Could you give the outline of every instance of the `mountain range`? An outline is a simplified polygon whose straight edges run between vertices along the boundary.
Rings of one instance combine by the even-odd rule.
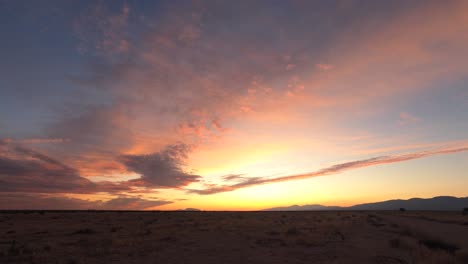
[[[422,198],[413,198],[406,200],[398,199],[372,203],[365,203],[347,207],[335,206],[326,206],[318,204],[306,205],[301,206],[297,205],[282,207],[278,207],[266,209],[263,211],[304,211],[337,210],[398,210],[401,208],[408,210],[417,210],[440,211],[460,211],[464,208],[468,208],[468,197],[460,197],[462,198],[447,196],[440,196],[436,197],[424,199]]]

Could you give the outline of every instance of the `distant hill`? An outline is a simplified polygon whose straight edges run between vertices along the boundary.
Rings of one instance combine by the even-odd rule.
[[[312,204],[314,205],[304,205],[302,206],[296,205],[284,207],[278,207],[267,209],[264,210],[266,211],[311,211],[330,210],[343,210],[347,209],[346,207],[332,206],[327,206],[316,204]]]
[[[179,210],[180,211],[202,211],[200,209],[194,208],[188,208]]]
[[[348,207],[332,206],[325,206],[317,204],[300,206],[296,205],[285,207],[280,207],[265,209],[265,211],[308,211],[331,210],[399,210],[399,208],[404,208],[407,210],[423,210],[446,211],[460,211],[464,208],[468,207],[468,197],[459,198],[448,196],[440,196],[426,199],[418,198],[414,198],[406,200],[396,199],[398,200],[391,200],[373,203],[360,204]]]

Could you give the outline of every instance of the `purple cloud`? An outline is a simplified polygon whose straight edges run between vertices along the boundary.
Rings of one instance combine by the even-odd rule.
[[[141,175],[141,178],[129,181],[138,186],[166,188],[172,188],[181,187],[197,181],[199,180],[200,176],[185,172],[182,167],[183,163],[191,149],[192,148],[188,145],[180,143],[179,144],[169,145],[159,152],[145,155],[124,155],[120,157],[120,161],[126,166],[128,170],[135,172]]]

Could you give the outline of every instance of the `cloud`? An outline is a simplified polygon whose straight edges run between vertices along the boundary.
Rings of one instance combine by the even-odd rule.
[[[339,173],[349,170],[383,164],[388,164],[422,158],[434,155],[457,153],[460,152],[468,151],[468,146],[463,146],[458,148],[450,147],[405,154],[386,156],[382,156],[338,164],[313,172],[279,177],[275,178],[251,178],[239,183],[231,185],[211,186],[209,188],[197,190],[188,190],[188,193],[194,193],[202,195],[208,195],[222,192],[226,192],[248,187],[264,184],[280,182],[303,179],[328,175]]]
[[[131,117],[122,106],[114,104],[104,105],[88,106],[84,109],[71,107],[62,114],[64,118],[48,127],[48,133],[55,138],[65,138],[70,139],[66,146],[67,151],[76,154],[82,154],[88,152],[115,152],[130,146],[132,142],[131,131],[127,127],[131,122]]]
[[[222,177],[223,179],[227,181],[234,181],[241,180],[245,179],[244,174],[231,174],[223,176]]]
[[[100,182],[93,182],[81,176],[77,170],[53,158],[31,149],[25,148],[17,144],[9,143],[4,141],[0,143],[0,192],[19,192],[42,193],[92,193],[103,192],[116,193],[130,190],[129,187],[122,183]]]
[[[124,5],[116,12],[112,12],[109,7],[98,1],[98,4],[90,7],[77,18],[74,22],[74,32],[80,41],[79,50],[82,52],[97,51],[104,54],[123,53],[129,51],[129,42],[127,34],[128,19],[130,14],[130,9],[128,5]]]
[[[8,143],[12,143],[29,144],[35,144],[54,143],[63,143],[71,141],[69,139],[57,138],[37,138],[17,139],[12,139],[8,138],[6,139],[0,140],[1,141]]]
[[[39,194],[17,193],[0,193],[0,210],[82,210],[86,210],[90,209],[99,210],[144,210],[163,205],[172,203],[171,201],[161,200],[149,200],[140,198],[124,197],[119,197],[111,199],[107,201],[95,200],[89,200],[59,196],[54,196]]]
[[[259,134],[263,124],[267,133],[282,131],[287,136],[303,130],[302,124],[308,124],[317,135],[331,127],[321,124],[336,121],[336,117],[351,120],[345,104],[358,102],[352,110],[367,111],[364,101],[381,104],[382,100],[373,100],[375,95],[407,91],[406,87],[419,87],[420,80],[431,80],[441,72],[459,72],[463,51],[467,48],[465,36],[457,34],[464,26],[462,12],[457,12],[447,20],[448,9],[416,8],[401,13],[385,4],[350,4],[346,10],[337,8],[332,4],[288,3],[289,16],[275,6],[258,3],[246,6],[229,3],[196,6],[166,5],[163,12],[149,16],[136,12],[138,7],[110,5],[102,1],[82,11],[75,23],[74,33],[79,37],[81,47],[87,50],[79,61],[90,62],[69,81],[79,90],[67,99],[59,113],[60,119],[46,128],[46,138],[69,139],[65,144],[53,144],[42,157],[36,153],[23,153],[23,157],[1,156],[4,171],[10,174],[1,175],[5,190],[26,190],[48,192],[117,192],[135,187],[150,188],[179,188],[200,180],[200,176],[185,171],[183,162],[190,153],[188,145],[203,145],[219,138],[231,127],[258,131],[238,141],[243,144]],[[86,176],[119,177],[129,172],[141,174],[141,178],[116,184],[88,181]],[[230,190],[245,185],[262,184],[266,179],[246,179],[232,177],[225,180],[242,181],[238,185],[217,186],[222,190]],[[460,45],[441,53],[443,45],[434,40],[446,40]],[[271,124],[280,119],[290,125],[295,118],[302,126],[279,127]],[[186,143],[185,147],[164,146],[179,141]],[[332,106],[331,111],[321,111],[323,105]],[[420,25],[427,22],[431,25],[421,29]],[[294,108],[298,112],[287,112],[288,107]],[[411,120],[410,116],[402,115],[401,119]],[[436,10],[434,20],[429,14]],[[303,25],[321,25],[316,28]]]
[[[334,68],[334,66],[330,64],[325,64],[322,63],[318,64],[315,65],[319,70],[326,71],[330,70]]]
[[[169,145],[159,152],[145,155],[123,155],[118,159],[125,165],[129,171],[135,172],[141,175],[141,178],[129,181],[137,186],[167,188],[173,188],[185,186],[199,180],[200,176],[185,172],[182,167],[191,149],[192,148],[188,145],[180,143],[178,144]]]
[[[131,148],[134,144],[133,134],[131,130],[131,119],[132,115],[125,110],[123,106],[116,104],[109,105],[89,106],[85,107],[79,106],[72,106],[62,113],[62,118],[52,124],[47,128],[47,132],[51,137],[60,138],[68,138],[66,144],[47,150],[50,154],[60,158],[64,162],[78,169],[81,174],[85,176],[102,176],[123,172],[125,171],[125,167],[115,161],[116,157],[121,153]]]
[[[199,180],[200,176],[184,171],[183,166],[188,154],[192,147],[181,143],[167,146],[159,152],[146,155],[123,155],[119,157],[117,162],[121,162],[128,171],[140,174],[140,178],[126,181],[114,182],[103,181],[93,182],[81,176],[79,171],[51,157],[31,149],[23,147],[15,143],[0,141],[0,192],[59,193],[82,193],[86,194],[103,192],[112,193],[132,192],[136,188],[150,189],[157,188],[178,188]]]
[[[83,210],[92,209],[101,203],[85,200],[73,198],[63,197],[52,197],[43,195],[26,193],[14,193],[0,193],[0,209],[5,210],[26,210],[30,209],[47,210],[68,210],[66,209]]]
[[[118,197],[105,202],[103,204],[99,209],[114,210],[142,210],[163,205],[172,203],[171,201],[161,200],[148,200],[136,197]]]
[[[94,183],[80,176],[76,170],[67,166],[56,160],[40,153],[17,145],[6,144],[0,145],[0,192],[14,191],[27,192],[88,192],[96,187]]]
[[[397,122],[401,125],[406,125],[419,122],[420,120],[421,119],[417,117],[410,114],[406,112],[401,112],[399,115],[399,122]]]

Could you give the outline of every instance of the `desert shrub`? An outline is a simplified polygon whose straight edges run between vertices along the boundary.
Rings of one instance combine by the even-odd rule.
[[[430,249],[435,250],[442,250],[446,251],[451,254],[454,254],[459,248],[459,247],[455,245],[439,239],[423,239],[419,241],[419,242]]]
[[[14,239],[10,244],[10,246],[8,250],[8,255],[12,256],[16,256],[20,254],[20,251],[16,244],[16,242]]]
[[[457,255],[456,253],[457,259],[458,259],[460,263],[468,263],[468,250],[466,249],[464,250],[457,251]]]
[[[49,245],[45,245],[43,249],[45,249],[43,250],[48,252],[51,251],[51,246]]]
[[[74,234],[94,234],[96,233],[93,229],[87,228],[83,228],[85,229],[80,229],[74,232]]]
[[[390,239],[389,243],[392,248],[400,248],[401,244],[401,242],[400,238],[392,238],[394,239]]]
[[[404,212],[407,210],[404,208],[400,208],[399,211]]]
[[[78,264],[79,263],[76,259],[72,258],[70,258],[67,263],[70,264]]]
[[[266,232],[266,234],[271,235],[280,235],[280,233],[276,231],[268,231],[270,232]]]
[[[345,240],[345,237],[343,233],[339,230],[335,230],[328,234],[328,239],[334,241],[341,241]]]
[[[286,242],[285,241],[281,239],[269,238],[264,238],[262,239],[258,239],[256,240],[256,244],[261,245],[259,246],[270,247],[283,246],[287,246]]]
[[[295,235],[299,234],[299,232],[296,227],[291,227],[293,228],[289,228],[286,233],[288,235]]]
[[[408,227],[403,227],[400,231],[399,233],[404,236],[408,236],[410,237],[415,235],[413,231]]]
[[[468,215],[468,207],[466,208],[464,208],[462,212],[463,215]]]
[[[404,250],[413,251],[420,247],[417,240],[413,238],[404,236],[403,237],[399,237],[395,238],[389,240],[389,243],[392,248],[396,248]]]

